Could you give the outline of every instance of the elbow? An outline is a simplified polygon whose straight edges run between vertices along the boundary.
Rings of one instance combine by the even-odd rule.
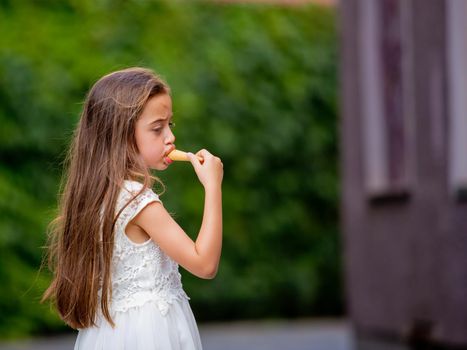
[[[199,277],[205,279],[213,279],[216,277],[218,269],[218,265],[214,265],[216,266],[206,267],[200,275]]]

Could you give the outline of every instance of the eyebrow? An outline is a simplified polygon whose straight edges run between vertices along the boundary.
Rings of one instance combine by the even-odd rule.
[[[151,125],[161,121],[166,121],[167,119],[171,119],[173,118],[173,114],[168,118],[160,118],[152,121],[147,124],[150,125]]]

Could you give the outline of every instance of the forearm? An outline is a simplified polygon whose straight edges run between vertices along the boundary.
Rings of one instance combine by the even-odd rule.
[[[201,228],[195,243],[197,252],[203,265],[206,267],[206,270],[215,275],[220,259],[222,244],[222,193],[220,185],[219,187],[210,188],[206,188],[205,193],[205,197],[203,218]]]

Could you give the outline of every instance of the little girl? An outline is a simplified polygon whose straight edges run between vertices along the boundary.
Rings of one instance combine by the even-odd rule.
[[[165,170],[172,162],[167,156],[175,147],[175,137],[172,131],[172,105],[169,88],[164,81],[150,70],[141,68],[130,68],[106,75],[99,80],[88,93],[67,159],[67,172],[63,179],[59,216],[53,221],[50,239],[49,262],[55,277],[42,299],[52,299],[62,319],[71,327],[79,330],[74,349],[129,349],[202,349],[197,326],[186,295],[182,287],[178,264],[199,278],[212,279],[216,274],[221,254],[222,236],[222,209],[221,186],[223,175],[223,165],[220,159],[205,150],[187,155],[205,191],[203,221],[197,238],[194,243],[166,210],[158,196],[151,189],[154,181],[161,182],[157,177],[151,176],[150,169]]]

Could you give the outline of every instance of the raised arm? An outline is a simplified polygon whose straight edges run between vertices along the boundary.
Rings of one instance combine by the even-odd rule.
[[[223,175],[223,166],[221,160],[205,150],[201,150],[196,155],[201,155],[204,160],[202,165],[194,154],[189,154],[190,160],[205,190],[203,219],[199,233],[195,242],[190,238],[165,209],[161,203],[154,202],[145,207],[132,221],[146,232],[161,248],[165,253],[187,270],[198,277],[209,279],[214,278],[217,272],[221,254],[222,242],[222,194],[221,187]]]

